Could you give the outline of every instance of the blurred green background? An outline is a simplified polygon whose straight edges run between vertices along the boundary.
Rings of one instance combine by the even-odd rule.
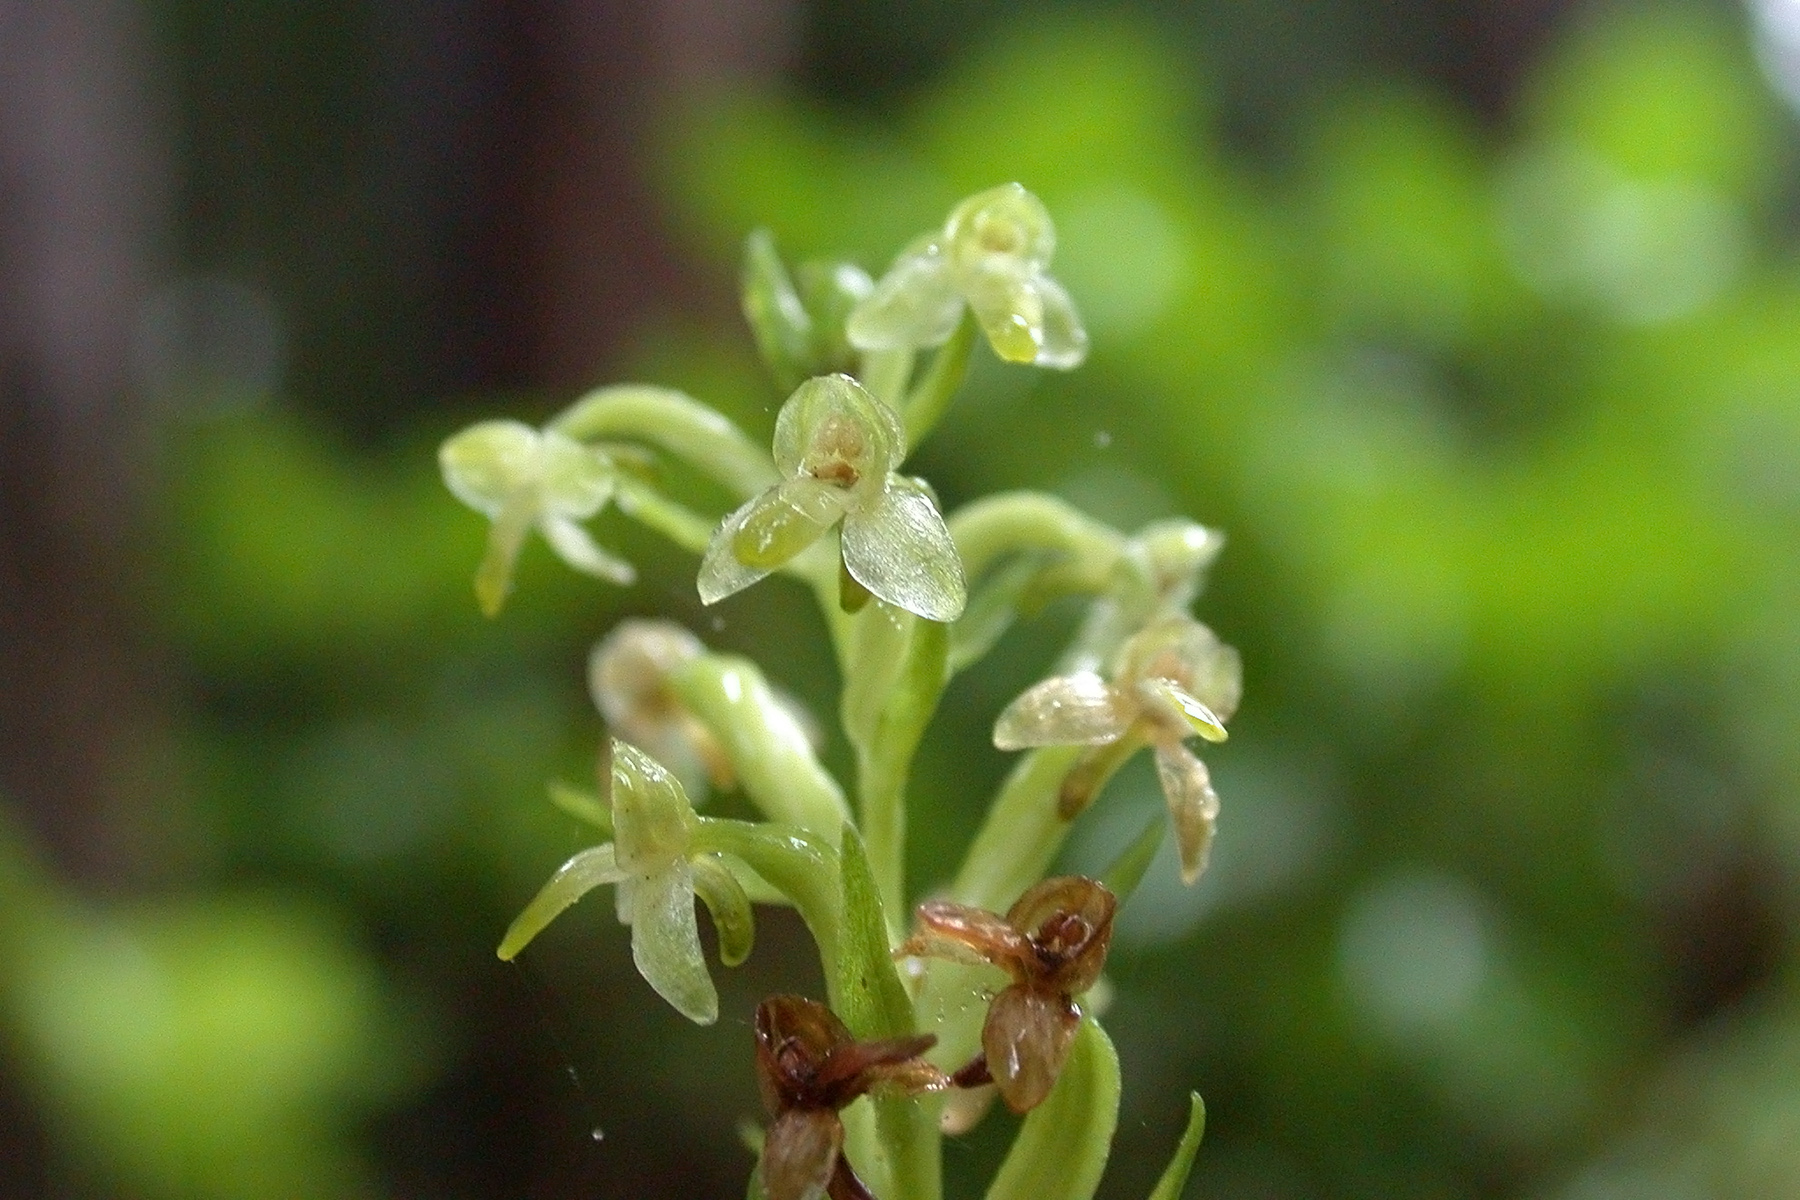
[[[1800,207],[1790,95],[1800,96],[1800,4],[1321,3],[621,2],[64,5],[0,9],[6,105],[0,105],[0,385],[0,753],[0,1197],[718,1196],[739,1194],[749,1162],[734,1129],[756,1111],[747,1014],[768,991],[817,989],[799,925],[771,912],[712,1029],[686,1026],[637,981],[609,905],[577,910],[510,967],[491,952],[508,918],[585,835],[544,801],[546,779],[587,780],[600,729],[581,682],[586,647],[625,614],[673,616],[830,714],[834,682],[816,622],[778,585],[702,612],[688,559],[609,515],[600,529],[645,575],[621,592],[573,576],[532,545],[507,613],[482,621],[469,588],[485,529],[437,481],[435,443],[479,415],[542,419],[590,384],[636,378],[682,386],[765,434],[779,402],[733,309],[737,245],[759,223],[792,255],[843,254],[875,269],[965,193],[1015,178],[1041,194],[1059,223],[1056,269],[1090,323],[1092,358],[1068,377],[977,361],[968,393],[916,462],[951,507],[998,487],[1045,486],[1124,527],[1181,512],[1230,536],[1198,613],[1245,654],[1246,705],[1211,763],[1224,805],[1214,868],[1191,890],[1163,863],[1123,914],[1110,974],[1127,1097],[1104,1196],[1146,1195],[1197,1088],[1210,1120],[1188,1196],[1238,1200],[1714,1200],[1800,1196]],[[1006,759],[986,741],[998,707],[1042,672],[1077,614],[1052,609],[948,695],[916,780],[914,887],[946,877]],[[1140,761],[1076,827],[1069,863],[1101,864],[1162,800]],[[947,1149],[953,1195],[974,1195],[1005,1145],[1006,1116]]]

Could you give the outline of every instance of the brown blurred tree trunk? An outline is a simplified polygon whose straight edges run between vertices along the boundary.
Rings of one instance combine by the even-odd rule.
[[[148,744],[158,702],[140,635],[139,502],[144,484],[146,427],[130,374],[132,327],[162,235],[164,165],[151,97],[147,38],[138,7],[123,0],[0,0],[0,795],[17,807],[64,868],[91,879],[116,873],[132,859],[129,778]]]

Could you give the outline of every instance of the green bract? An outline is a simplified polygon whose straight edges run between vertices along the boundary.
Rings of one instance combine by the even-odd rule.
[[[476,592],[483,611],[491,617],[499,611],[510,589],[516,559],[527,532],[535,526],[561,558],[580,571],[623,585],[636,579],[632,565],[601,549],[577,522],[597,514],[614,493],[618,473],[609,455],[552,430],[541,431],[514,420],[481,421],[447,440],[440,448],[439,459],[446,486],[458,499],[492,520],[487,549],[476,576]]]
[[[854,580],[878,598],[927,619],[946,623],[960,615],[967,598],[960,558],[926,485],[894,473],[906,450],[905,433],[893,411],[846,375],[829,375],[808,380],[796,390],[778,414],[773,445],[774,461],[785,478],[726,517],[703,557],[697,580],[700,597],[708,605],[742,590],[788,563],[841,521],[842,564]]]
[[[694,902],[697,895],[707,904],[720,934],[721,958],[733,966],[749,953],[752,925],[751,906],[744,889],[718,856],[697,851],[693,843],[698,821],[677,779],[655,761],[627,743],[611,743],[611,789],[615,840],[580,852],[564,863],[511,925],[497,950],[500,958],[510,960],[552,920],[597,885],[616,884],[618,918],[632,928],[633,961],[649,985],[683,1015],[702,1025],[718,1019],[718,999],[701,951]]]
[[[953,209],[941,231],[923,236],[905,249],[868,297],[852,311],[846,328],[850,343],[866,351],[927,347],[944,344],[956,327],[967,304],[1000,359],[1068,370],[1080,364],[1087,353],[1087,336],[1069,294],[1046,272],[1055,244],[1054,227],[1042,202],[1018,183],[1009,183],[966,199]]]

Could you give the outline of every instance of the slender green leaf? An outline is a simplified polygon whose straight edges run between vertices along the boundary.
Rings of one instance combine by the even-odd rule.
[[[1184,1133],[1169,1163],[1147,1200],[1179,1200],[1203,1135],[1205,1120],[1205,1107],[1199,1094],[1190,1092],[1190,1116]]]
[[[1089,1018],[1084,1020],[1057,1083],[1046,1100],[1027,1115],[1018,1135],[988,1191],[986,1200],[1091,1200],[1107,1162],[1117,1118],[1120,1090],[1120,1072],[1116,1052],[1100,1026]]]

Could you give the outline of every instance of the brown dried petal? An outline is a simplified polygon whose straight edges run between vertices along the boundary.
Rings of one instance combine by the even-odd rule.
[[[1001,992],[992,1003],[983,1030],[982,1043],[990,1071],[1006,1103],[1014,1112],[1028,1112],[1048,1095],[1066,1059],[1080,1020],[1079,1010],[1065,994],[1014,985]]]
[[[1042,985],[1071,996],[1086,991],[1099,978],[1108,950],[1117,903],[1112,893],[1101,884],[1079,875],[1045,879],[1026,891],[1007,912],[1007,922],[1029,941],[1033,954],[1032,976]]]
[[[938,957],[971,964],[985,962],[1001,967],[1019,981],[1033,957],[1031,947],[1019,929],[996,914],[983,909],[944,901],[929,901],[919,905],[915,913],[921,930],[901,946],[897,952],[905,955]]]
[[[817,1200],[824,1195],[838,1166],[844,1135],[844,1127],[835,1112],[828,1109],[796,1109],[782,1113],[768,1130],[764,1144],[761,1167],[764,1188],[770,1200]]]

